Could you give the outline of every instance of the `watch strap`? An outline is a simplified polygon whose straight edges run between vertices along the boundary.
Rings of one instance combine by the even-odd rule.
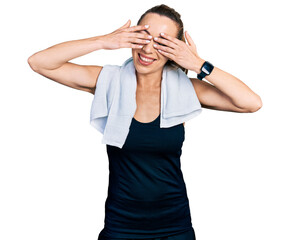
[[[207,75],[205,72],[201,71],[197,76],[198,79],[201,80]]]

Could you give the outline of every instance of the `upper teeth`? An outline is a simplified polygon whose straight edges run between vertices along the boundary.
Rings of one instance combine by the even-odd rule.
[[[146,58],[145,58],[140,55],[140,58],[144,61],[149,62],[153,62],[155,60],[153,59],[154,60]]]

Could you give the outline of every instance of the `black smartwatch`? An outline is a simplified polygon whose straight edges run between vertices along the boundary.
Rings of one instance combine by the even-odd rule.
[[[197,73],[197,78],[200,80],[204,79],[203,78],[211,73],[214,67],[210,62],[206,61],[205,61],[202,66],[200,70],[202,71],[198,74]]]

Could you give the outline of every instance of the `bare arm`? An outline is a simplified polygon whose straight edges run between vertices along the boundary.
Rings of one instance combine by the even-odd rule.
[[[31,68],[36,72],[52,80],[64,85],[77,89],[89,92],[93,94],[98,76],[103,66],[83,65],[78,65],[67,61],[81,56],[97,50],[102,49],[103,42],[102,37],[96,36],[98,37],[87,38],[85,39],[68,41],[54,45],[48,48],[41,51],[35,53],[28,58],[28,62]]]
[[[102,66],[88,65],[80,65],[69,62],[69,60],[73,59],[97,50],[102,49],[112,50],[122,48],[134,48],[136,49],[142,47],[142,44],[146,44],[146,41],[150,35],[138,33],[138,31],[148,28],[146,26],[140,25],[130,27],[132,21],[128,20],[126,24],[111,33],[100,36],[78,40],[69,41],[57,44],[41,51],[37,52],[28,58],[28,62],[31,68],[36,72],[52,80],[67,86],[94,94],[99,74],[102,70]]]
[[[239,112],[254,112],[258,110],[262,107],[262,101],[259,95],[252,91],[246,84],[236,77],[226,72],[215,66],[211,74],[206,76],[205,79],[211,83],[204,82],[196,78],[190,78],[197,92],[198,97],[203,107],[211,109],[228,111]],[[198,58],[196,62],[196,66],[193,70],[197,73],[200,73],[200,69],[205,60]]]

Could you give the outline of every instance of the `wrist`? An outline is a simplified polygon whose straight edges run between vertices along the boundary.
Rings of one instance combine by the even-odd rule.
[[[90,38],[91,41],[94,46],[94,50],[96,50],[94,51],[104,49],[104,43],[105,41],[103,40],[103,36],[98,36]]]
[[[198,74],[202,71],[200,70],[202,66],[205,61],[205,60],[199,57],[198,57],[193,61],[193,65],[192,70]]]

